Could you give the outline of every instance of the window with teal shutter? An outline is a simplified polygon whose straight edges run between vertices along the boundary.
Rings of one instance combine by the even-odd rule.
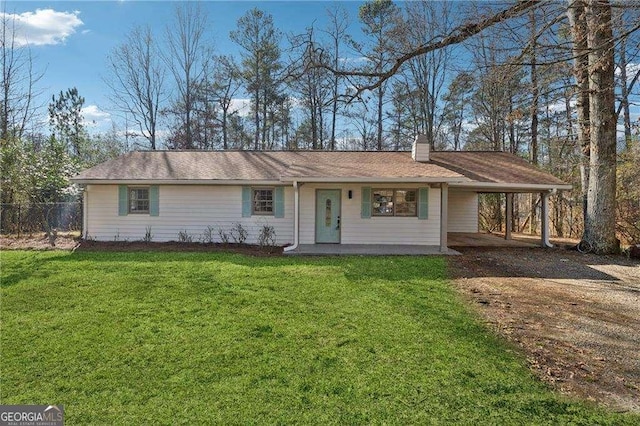
[[[252,212],[252,202],[251,198],[252,192],[251,187],[247,186],[242,186],[242,217],[250,217]]]
[[[118,190],[118,216],[126,216],[128,213],[128,190],[126,185],[119,185]]]
[[[424,187],[419,189],[418,204],[418,219],[428,219],[428,209],[429,187]]]
[[[151,185],[149,189],[149,212],[150,216],[159,216],[159,186],[155,185]]]
[[[361,202],[361,218],[366,219],[371,218],[371,187],[362,187],[361,193],[362,197]]]
[[[275,187],[274,192],[274,218],[284,218],[284,187]]]

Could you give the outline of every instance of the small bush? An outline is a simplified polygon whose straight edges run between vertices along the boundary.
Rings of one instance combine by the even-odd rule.
[[[205,244],[209,244],[213,243],[215,238],[214,233],[214,228],[211,226],[207,226],[207,227],[204,231],[201,238],[201,242]]]
[[[230,235],[234,242],[235,243],[240,244],[244,244],[248,236],[248,231],[243,227],[241,223],[237,222],[238,223],[235,223],[230,232]]]
[[[218,234],[222,243],[224,244],[228,244],[230,241],[230,236],[223,228],[219,228],[218,230]]]
[[[184,230],[179,231],[178,236],[178,242],[185,243],[191,243],[192,241],[192,236],[190,235],[189,234],[186,229]]]
[[[274,227],[269,225],[263,225],[258,236],[258,243],[261,247],[270,246],[275,246],[276,240],[276,232]]]
[[[151,242],[153,239],[152,228],[151,226],[147,226],[145,229],[145,234],[143,238],[143,242]]]

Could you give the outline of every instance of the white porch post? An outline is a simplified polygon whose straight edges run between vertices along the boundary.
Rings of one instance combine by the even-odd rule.
[[[440,252],[444,253],[448,252],[448,243],[447,239],[448,227],[448,183],[441,183],[441,195],[440,224]]]
[[[548,248],[553,247],[549,240],[549,200],[550,192],[543,192],[539,195],[541,195],[542,204],[541,221],[541,243],[542,247]]]
[[[513,211],[513,193],[506,193],[505,219],[505,237],[504,235],[505,240],[511,240],[511,231]]]
[[[88,236],[88,199],[89,195],[88,190],[88,186],[85,185],[83,191],[83,200],[82,213],[83,217],[82,232],[82,238],[87,240]]]
[[[298,247],[299,243],[299,185],[297,181],[293,181],[294,195],[294,240],[293,245],[284,248],[283,251],[288,252],[294,250]]]

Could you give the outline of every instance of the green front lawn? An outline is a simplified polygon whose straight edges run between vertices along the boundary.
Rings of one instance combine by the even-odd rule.
[[[444,259],[432,257],[256,258],[230,254],[193,253],[5,252],[0,253],[2,285],[1,314],[1,404],[64,404],[68,424],[338,423],[343,424],[392,423],[396,424],[437,423],[636,423],[640,417],[613,413],[564,399],[548,390],[530,374],[522,357],[482,326],[446,282]]]

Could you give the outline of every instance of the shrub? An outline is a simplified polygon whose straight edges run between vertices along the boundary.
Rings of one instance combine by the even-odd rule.
[[[191,243],[192,241],[192,236],[188,234],[187,230],[186,229],[184,230],[179,231],[178,236],[178,242],[185,243]]]
[[[153,239],[152,228],[151,226],[147,226],[145,229],[145,234],[143,238],[143,242],[151,242]]]
[[[262,226],[262,227],[258,236],[258,243],[261,247],[270,246],[275,246],[276,240],[276,232],[274,227],[266,224]]]
[[[214,235],[214,228],[211,226],[207,226],[207,227],[204,231],[201,238],[202,243],[207,244],[213,243],[215,238]]]
[[[222,243],[224,244],[228,244],[230,241],[230,236],[223,228],[219,228],[218,230],[218,234]]]
[[[244,244],[248,236],[248,231],[243,227],[241,223],[237,222],[238,223],[235,223],[230,232],[230,235],[234,242],[235,243],[240,244]]]

